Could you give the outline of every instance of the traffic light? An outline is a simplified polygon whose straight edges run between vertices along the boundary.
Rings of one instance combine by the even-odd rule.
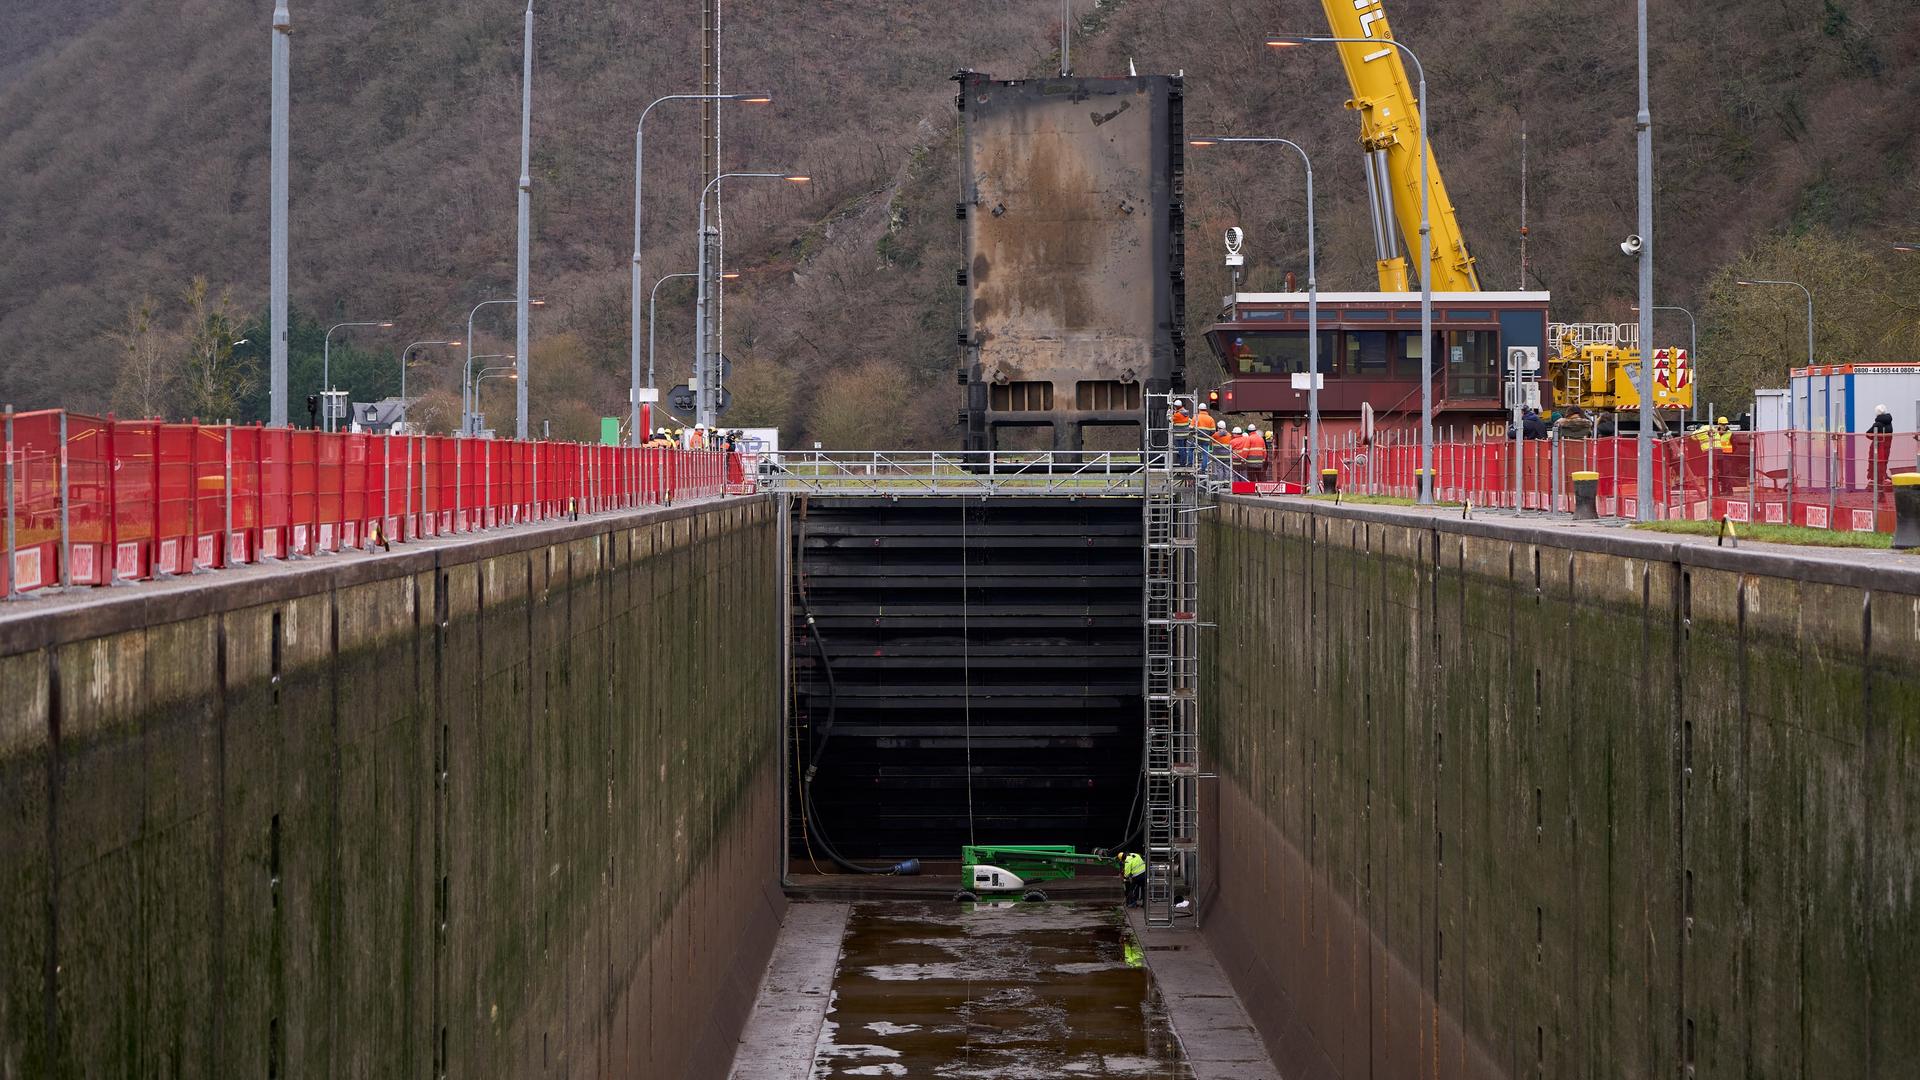
[[[309,394],[306,399],[306,404],[310,420],[310,428],[318,428],[317,417],[319,405],[319,398],[317,394]]]

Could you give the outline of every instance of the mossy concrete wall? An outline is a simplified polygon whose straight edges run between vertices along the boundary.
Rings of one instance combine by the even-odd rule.
[[[27,601],[0,613],[0,1077],[723,1075],[780,920],[778,505],[763,497],[639,513],[107,591],[68,601]]]
[[[1220,779],[1205,792],[1204,925],[1286,1076],[1402,1077],[1907,1076],[1920,1060],[1920,911],[1920,573],[1881,556],[1879,565],[1675,544],[1650,535],[1425,518],[1399,511],[1229,499],[1211,516],[1203,538],[1204,613],[1219,626],[1205,656],[1204,748]]]

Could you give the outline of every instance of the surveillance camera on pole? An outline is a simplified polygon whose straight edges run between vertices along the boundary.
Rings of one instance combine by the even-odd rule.
[[[1619,246],[1623,254],[1632,257],[1637,257],[1642,251],[1644,245],[1641,235],[1635,234],[1626,238]]]

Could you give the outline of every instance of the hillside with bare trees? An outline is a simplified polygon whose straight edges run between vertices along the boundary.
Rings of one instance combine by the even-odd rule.
[[[128,412],[264,414],[268,3],[14,0],[0,48],[0,401]],[[728,106],[724,127],[729,165],[804,170],[813,184],[729,188],[727,349],[736,362],[734,424],[771,424],[836,445],[949,445],[957,440],[956,121],[948,75],[963,67],[1012,78],[1055,70],[1060,6],[1055,0],[966,0],[956,3],[763,0],[725,4],[724,85],[775,94],[772,106]],[[1804,274],[1848,299],[1820,324],[1821,350],[1845,359],[1909,356],[1920,311],[1920,266],[1891,252],[1887,239],[1920,240],[1919,123],[1909,113],[1920,84],[1920,9],[1908,0],[1712,1],[1655,7],[1654,115],[1658,170],[1657,292],[1705,315],[1702,374],[1709,394],[1732,401],[1794,360],[1804,326],[1784,299],[1729,290],[1730,267]],[[516,3],[294,0],[293,387],[296,400],[318,387],[320,335],[334,321],[394,319],[397,328],[334,338],[336,380],[360,399],[396,391],[399,347],[414,339],[461,337],[470,306],[512,293],[520,19]],[[1528,133],[1528,286],[1551,288],[1565,318],[1628,319],[1634,268],[1614,247],[1633,227],[1633,7],[1623,0],[1392,0],[1395,29],[1428,63],[1434,144],[1488,288],[1520,287],[1520,130]],[[648,100],[697,85],[696,5],[537,3],[533,289],[550,301],[533,326],[532,413],[560,434],[586,435],[626,402],[633,123]],[[1263,34],[1322,30],[1318,3],[1075,1],[1074,67],[1081,72],[1184,71],[1189,132],[1288,135],[1313,152],[1319,184],[1323,288],[1371,288],[1372,254],[1354,120],[1332,51],[1264,49]],[[1298,163],[1277,155],[1212,149],[1188,157],[1189,313],[1198,330],[1227,286],[1216,237],[1229,224],[1247,229],[1253,286],[1276,287],[1306,262]],[[660,108],[648,125],[647,279],[693,268],[697,107],[678,103]],[[685,378],[691,351],[691,292],[679,281],[661,289],[661,381]],[[424,351],[408,382],[443,417],[458,381],[452,356]],[[477,351],[510,352],[511,318],[486,315]]]

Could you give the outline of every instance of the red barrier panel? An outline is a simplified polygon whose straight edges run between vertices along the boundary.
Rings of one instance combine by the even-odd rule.
[[[8,538],[0,580],[9,595],[60,584],[93,585],[413,541],[421,538],[721,494],[743,478],[742,466],[719,453],[437,436],[395,436],[113,419],[46,411],[7,416],[5,453]]]
[[[1698,433],[1653,440],[1653,512],[1656,519],[1731,520],[1800,525],[1844,531],[1892,531],[1891,474],[1920,470],[1920,434],[1878,435],[1782,431],[1701,437]],[[1530,510],[1572,510],[1572,474],[1589,471],[1599,474],[1597,509],[1602,516],[1634,517],[1638,507],[1638,444],[1633,436],[1524,441],[1519,451],[1519,505]],[[1511,439],[1474,438],[1435,442],[1435,493],[1440,501],[1506,508],[1516,505],[1515,447]],[[1410,498],[1416,496],[1415,473],[1420,464],[1420,445],[1396,431],[1369,445],[1353,441],[1323,448],[1318,468],[1335,468],[1344,492]]]

